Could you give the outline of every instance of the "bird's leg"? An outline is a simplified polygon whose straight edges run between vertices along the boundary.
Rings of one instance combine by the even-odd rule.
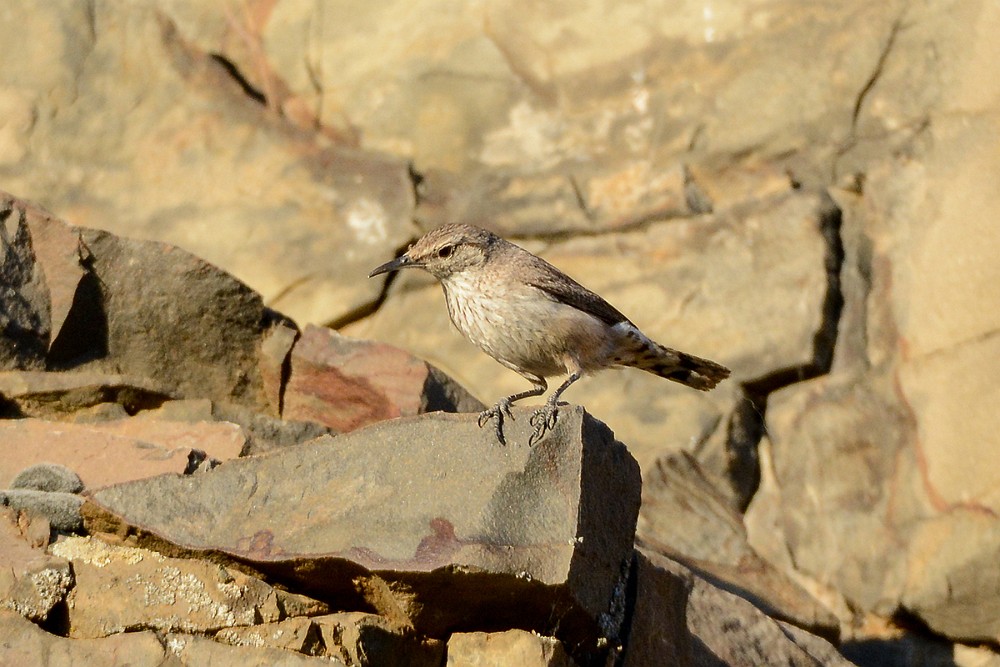
[[[567,388],[581,377],[580,371],[574,371],[569,376],[549,397],[544,406],[535,411],[529,422],[535,428],[529,439],[529,446],[533,445],[539,441],[549,429],[554,428],[557,419],[558,407],[558,402],[561,395]]]
[[[499,443],[505,446],[506,442],[503,432],[503,421],[505,415],[513,419],[510,408],[515,401],[544,394],[547,387],[545,380],[539,377],[530,379],[534,384],[532,389],[517,393],[503,398],[490,408],[481,412],[478,418],[478,424],[481,428],[492,419],[495,419],[495,433]]]

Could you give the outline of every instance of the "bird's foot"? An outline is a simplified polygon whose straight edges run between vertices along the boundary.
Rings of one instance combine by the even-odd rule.
[[[549,401],[542,407],[535,411],[529,421],[534,428],[533,432],[529,439],[529,446],[532,446],[541,440],[545,433],[555,427],[558,415],[558,404],[553,401]]]
[[[478,424],[480,428],[484,427],[489,421],[494,420],[495,434],[498,441],[501,445],[506,445],[506,442],[503,431],[504,416],[514,419],[511,410],[511,401],[506,398],[499,401],[492,407],[480,413],[478,419]]]

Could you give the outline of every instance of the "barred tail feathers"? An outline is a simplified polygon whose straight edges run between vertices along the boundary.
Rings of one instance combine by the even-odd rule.
[[[626,363],[631,366],[702,391],[708,391],[730,375],[730,369],[715,362],[660,345],[646,338],[640,350]]]

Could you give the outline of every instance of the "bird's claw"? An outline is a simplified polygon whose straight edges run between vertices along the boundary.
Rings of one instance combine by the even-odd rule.
[[[480,413],[477,422],[480,428],[484,427],[490,420],[495,420],[495,434],[498,441],[501,445],[506,445],[506,440],[503,431],[503,423],[505,415],[513,420],[514,418],[510,408],[510,401],[502,400],[495,405]]]
[[[534,412],[529,422],[534,428],[528,442],[529,446],[532,446],[541,440],[545,433],[555,427],[557,421],[558,409],[557,405],[553,404],[547,404]]]

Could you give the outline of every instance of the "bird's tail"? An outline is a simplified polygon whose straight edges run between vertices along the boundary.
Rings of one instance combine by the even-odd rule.
[[[730,370],[722,365],[707,359],[701,358],[663,346],[646,338],[642,343],[642,347],[627,364],[662,377],[699,390],[706,391],[712,389],[721,381],[730,375]]]

